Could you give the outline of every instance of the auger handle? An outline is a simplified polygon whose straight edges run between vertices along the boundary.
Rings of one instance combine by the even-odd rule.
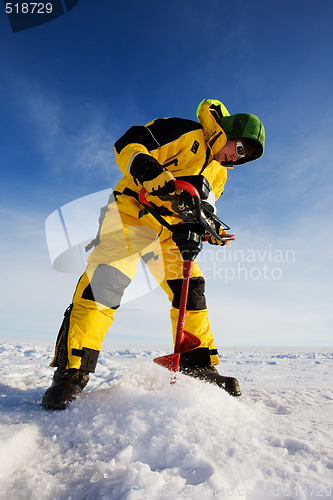
[[[235,239],[235,235],[230,235],[226,237],[221,237],[215,232],[213,228],[209,226],[207,222],[202,218],[201,213],[201,198],[199,193],[197,189],[190,183],[186,181],[175,179],[175,189],[179,189],[183,190],[187,192],[192,196],[196,210],[198,221],[202,226],[210,235],[206,238],[206,242],[211,236],[222,242],[225,241],[230,241]],[[146,199],[147,190],[144,188],[142,188],[139,193],[139,202],[144,205],[145,205],[147,209],[158,221],[172,232],[174,230],[173,226],[166,221],[160,214],[158,214],[154,208]]]
[[[175,188],[177,189],[181,189],[188,192],[191,196],[193,196],[197,198],[201,201],[200,195],[198,191],[193,185],[186,181],[176,179],[175,182]],[[146,199],[147,190],[144,188],[142,188],[139,193],[139,202],[143,204],[147,205],[153,208],[152,206]]]

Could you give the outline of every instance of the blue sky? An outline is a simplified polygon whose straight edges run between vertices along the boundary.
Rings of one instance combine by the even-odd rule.
[[[49,215],[60,207],[80,198],[115,186],[120,177],[113,155],[113,143],[133,124],[144,124],[156,117],[173,116],[195,119],[196,108],[204,97],[222,100],[231,113],[250,112],[260,116],[266,128],[266,150],[262,159],[230,172],[224,196],[218,203],[219,214],[232,228],[238,239],[226,249],[205,249],[200,257],[207,276],[207,295],[211,320],[218,345],[332,345],[332,158],[332,59],[333,37],[331,27],[333,4],[329,0],[257,1],[141,1],[80,0],[77,6],[62,17],[40,26],[13,34],[4,11],[0,15],[1,111],[0,183],[2,296],[1,301],[1,338],[53,340],[79,275],[59,273],[52,268],[46,242],[44,224]],[[107,342],[170,343],[169,304],[161,291],[156,289],[150,294],[124,304],[108,334]]]

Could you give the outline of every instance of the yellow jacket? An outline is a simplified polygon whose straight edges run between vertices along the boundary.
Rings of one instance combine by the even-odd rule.
[[[124,176],[116,186],[115,191],[126,194],[131,192],[138,193],[142,186],[136,184],[130,172],[131,165],[136,155],[141,153],[151,156],[176,177],[202,174],[208,181],[217,200],[223,191],[227,176],[227,169],[214,159],[214,155],[225,145],[227,138],[225,133],[212,116],[209,110],[209,101],[201,106],[199,116],[199,123],[190,120],[178,118],[166,118],[154,120],[145,126],[133,126],[115,143],[115,154],[117,163]],[[157,205],[165,204],[157,196],[147,196],[147,201],[152,201]]]

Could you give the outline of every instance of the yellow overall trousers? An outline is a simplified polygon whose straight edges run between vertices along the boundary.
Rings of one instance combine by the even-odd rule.
[[[151,215],[142,210],[143,206],[133,197],[122,194],[110,201],[99,232],[99,242],[88,258],[87,266],[77,285],[65,328],[65,320],[59,332],[55,355],[51,365],[80,369],[89,372],[94,371],[103,340],[114,318],[114,312],[120,305],[124,291],[134,277],[138,261],[142,258],[153,276],[168,295],[171,305],[171,320],[174,342],[176,333],[182,281],[182,269],[183,261],[179,250],[173,240],[171,231],[164,227]],[[185,329],[198,337],[201,341],[200,348],[205,348],[206,358],[211,365],[219,364],[213,336],[208,319],[208,313],[204,293],[204,279],[197,263],[194,260],[193,272],[190,282],[185,322]],[[66,365],[60,361],[59,353],[66,351]],[[176,223],[180,220],[175,217]]]

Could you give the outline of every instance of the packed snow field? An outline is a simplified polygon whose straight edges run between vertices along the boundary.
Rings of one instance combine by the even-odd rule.
[[[0,498],[8,500],[96,500],[183,499],[198,500],[230,498],[264,500],[272,498],[303,499],[333,499],[332,374],[333,349],[327,348],[225,348],[219,350],[221,362],[219,369],[222,374],[236,376],[240,381],[243,394],[240,398],[233,398],[217,387],[180,375],[176,384],[171,385],[169,372],[153,363],[151,358],[171,351],[158,348],[104,348],[96,372],[81,397],[64,411],[56,412],[46,411],[39,405],[44,391],[49,386],[53,370],[48,367],[52,353],[52,345],[3,342],[0,346],[1,357],[0,470]]]

